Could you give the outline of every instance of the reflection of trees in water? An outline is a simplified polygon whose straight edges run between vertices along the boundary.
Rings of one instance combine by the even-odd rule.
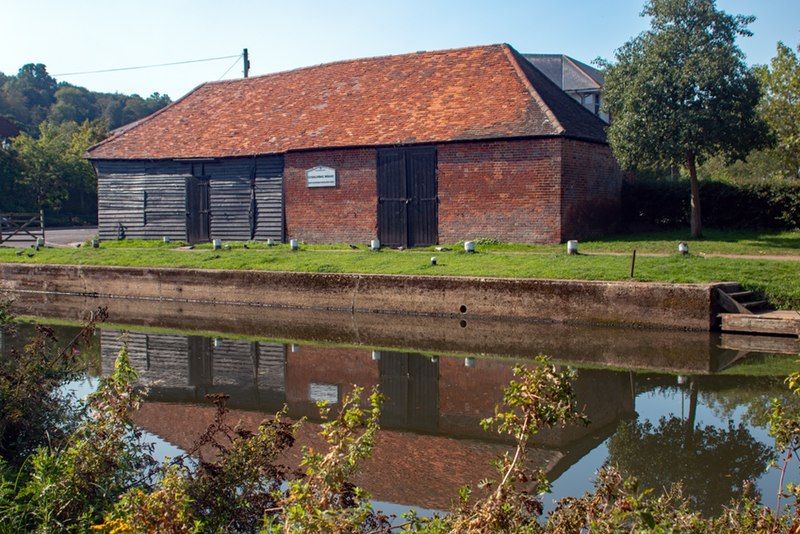
[[[754,427],[767,428],[769,420],[769,413],[772,399],[778,398],[786,405],[800,409],[800,398],[792,394],[785,385],[783,377],[769,377],[743,383],[733,388],[727,388],[723,390],[712,390],[704,389],[700,394],[704,405],[711,409],[716,416],[722,419],[728,419],[734,417],[735,410],[744,409],[743,413],[735,417]]]
[[[773,449],[756,440],[743,423],[735,424],[729,420],[727,427],[696,427],[694,419],[696,406],[697,390],[692,387],[689,416],[686,420],[674,416],[663,417],[655,424],[648,420],[623,422],[609,443],[609,463],[617,466],[625,476],[632,476],[638,479],[642,487],[663,488],[680,481],[698,509],[706,514],[717,514],[732,498],[741,495],[743,482],[760,476],[774,456]]]

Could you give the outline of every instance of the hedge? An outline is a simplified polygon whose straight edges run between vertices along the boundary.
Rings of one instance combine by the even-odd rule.
[[[702,181],[700,191],[703,222],[705,226],[722,229],[766,229],[789,230],[800,228],[800,181],[780,181],[750,184],[739,184],[717,181]],[[686,227],[690,220],[690,186],[688,180],[671,181],[657,180],[642,180],[624,184],[622,192],[622,221],[624,228],[629,230]]]

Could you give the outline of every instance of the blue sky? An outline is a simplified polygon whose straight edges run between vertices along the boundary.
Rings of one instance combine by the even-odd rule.
[[[328,1],[160,0],[117,1],[63,0],[1,0],[2,28],[0,39],[0,71],[14,74],[23,63],[44,62],[52,74],[177,61],[237,54],[246,46],[251,54],[251,76],[342,59],[503,42],[507,42],[522,52],[562,52],[588,62],[599,56],[611,58],[615,49],[646,27],[647,21],[639,17],[642,0],[423,1],[419,0]],[[58,78],[96,90],[148,94],[157,91],[177,98],[202,82],[218,79],[234,60],[228,60],[151,69]],[[756,15],[758,19],[751,28],[755,36],[739,41],[750,63],[766,63],[774,54],[779,39],[795,48],[800,41],[800,0],[718,0],[718,6],[729,12]],[[242,76],[239,64],[228,73],[227,78]]]

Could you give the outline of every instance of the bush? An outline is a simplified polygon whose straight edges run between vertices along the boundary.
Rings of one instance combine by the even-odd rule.
[[[701,186],[701,200],[703,221],[705,226],[722,229],[761,229],[790,230],[800,228],[800,181],[775,181],[760,183],[736,184],[718,181],[702,181]],[[630,230],[675,228],[689,225],[690,210],[690,186],[687,180],[669,181],[643,180],[623,185],[622,195],[622,222],[624,228]]]

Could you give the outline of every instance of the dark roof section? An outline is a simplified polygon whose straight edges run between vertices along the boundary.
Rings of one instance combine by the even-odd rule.
[[[549,79],[565,90],[601,89],[604,84],[604,77],[601,71],[585,63],[563,54],[523,54],[523,57],[547,75]]]
[[[565,56],[566,59],[570,61],[578,67],[587,75],[594,80],[594,81],[599,87],[603,86],[605,82],[603,73],[598,69],[578,60],[575,59],[568,56]]]
[[[600,141],[605,141],[605,129],[607,124],[562,90],[543,73],[516,51],[511,50],[516,57],[518,62],[526,76],[537,89],[537,91],[547,107],[553,110],[564,130],[563,135],[577,138]]]
[[[523,54],[523,57],[530,62],[560,88],[563,88],[563,55],[559,54]]]
[[[203,84],[170,105],[137,123],[118,129],[109,138],[88,150],[91,159],[158,159],[244,156],[282,153],[293,150],[447,142],[452,141],[564,135],[605,143],[604,123],[563,92],[511,47],[505,44],[342,61],[251,78]]]
[[[8,119],[4,117],[0,117],[0,138],[5,138],[9,139],[16,136],[20,133],[20,129],[12,122]]]

